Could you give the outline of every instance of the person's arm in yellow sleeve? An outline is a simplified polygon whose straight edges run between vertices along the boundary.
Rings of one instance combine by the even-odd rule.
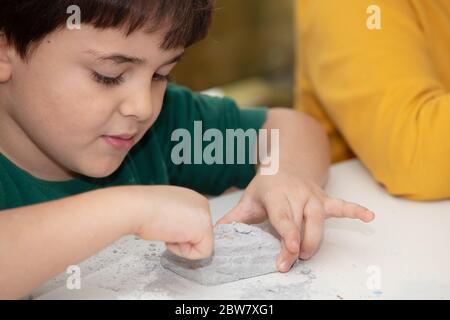
[[[450,197],[450,93],[439,77],[439,73],[428,50],[429,41],[423,33],[410,0],[378,0],[377,4],[381,9],[382,30],[368,30],[366,23],[368,16],[366,10],[374,1],[356,0],[335,1],[303,1],[301,8],[301,45],[305,71],[308,76],[316,95],[353,150],[374,175],[392,194],[418,200],[430,200]]]

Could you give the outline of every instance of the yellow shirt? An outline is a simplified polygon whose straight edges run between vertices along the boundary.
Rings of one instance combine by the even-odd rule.
[[[376,180],[385,186],[392,194],[416,200],[432,200],[450,197],[450,0],[297,0],[297,36],[299,40],[296,96],[298,109],[308,112],[320,120],[325,126],[332,140],[332,152],[335,162],[356,154],[372,173]],[[379,22],[381,29],[369,29],[367,19]],[[378,17],[368,10],[370,5],[377,5],[380,10]]]

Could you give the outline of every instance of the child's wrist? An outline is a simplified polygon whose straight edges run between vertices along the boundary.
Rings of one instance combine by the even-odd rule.
[[[133,235],[137,234],[140,225],[140,221],[138,211],[138,207],[136,201],[136,197],[134,194],[138,187],[134,186],[122,186],[118,187],[115,187],[98,190],[101,194],[100,199],[105,208],[106,219],[116,221],[120,236]]]

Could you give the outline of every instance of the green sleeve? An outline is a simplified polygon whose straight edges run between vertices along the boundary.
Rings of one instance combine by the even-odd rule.
[[[233,100],[226,98],[216,98],[195,93],[187,89],[170,84],[167,90],[161,115],[154,127],[166,162],[170,184],[190,188],[204,194],[217,195],[232,187],[245,188],[256,174],[256,167],[247,156],[244,164],[238,164],[237,157],[237,143],[235,143],[234,161],[227,161],[227,151],[230,155],[231,148],[227,148],[226,129],[241,129],[245,131],[252,129],[257,132],[265,123],[267,116],[267,108],[239,108]],[[210,129],[217,129],[223,136],[223,163],[206,164],[203,158],[201,164],[195,163],[195,155],[199,149],[194,149],[194,140],[199,137],[194,131],[194,125],[195,121],[201,121],[203,134]],[[172,133],[177,129],[183,129],[191,134],[191,163],[175,164],[172,158],[172,153],[175,146],[180,145],[180,140],[172,140]],[[248,155],[248,150],[254,151],[256,141],[251,142],[247,141],[247,150],[238,150]],[[215,140],[215,138],[202,143],[203,150]],[[217,155],[214,152],[209,154]]]

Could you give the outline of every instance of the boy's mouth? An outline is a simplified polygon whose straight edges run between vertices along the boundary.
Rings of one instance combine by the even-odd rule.
[[[126,135],[112,136],[103,136],[105,142],[115,149],[118,150],[128,150],[132,148],[134,146],[135,142],[135,135],[131,135],[127,134]]]

